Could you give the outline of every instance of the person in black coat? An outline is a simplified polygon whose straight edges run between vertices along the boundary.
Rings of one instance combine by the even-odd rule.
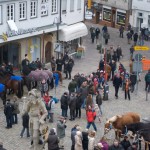
[[[3,148],[3,144],[4,143],[0,142],[0,150],[5,150],[7,149]]]
[[[136,32],[133,36],[134,44],[134,46],[136,46],[138,39],[138,34]]]
[[[57,135],[55,133],[54,129],[51,129],[50,132],[50,134],[49,134],[47,142],[48,142],[48,150],[59,150],[59,144],[58,146],[59,140],[59,139]]]
[[[96,37],[97,40],[99,38],[100,30],[98,27],[95,29]]]
[[[30,137],[29,130],[29,117],[28,113],[25,113],[22,117],[22,122],[23,128],[21,132],[20,136],[22,139],[25,129],[27,130],[27,137]]]
[[[60,71],[61,73],[63,64],[63,59],[62,58],[58,58],[57,60],[56,58],[57,70],[58,71]]]
[[[116,63],[117,61],[117,52],[115,50],[114,53],[112,57],[112,58]]]
[[[123,140],[122,140],[120,144],[123,146],[124,150],[127,150],[131,145],[130,140],[129,142],[128,136],[125,136]]]
[[[67,113],[68,107],[69,97],[68,92],[64,92],[64,93],[61,98],[60,100],[62,112],[62,116],[65,117],[67,117]]]
[[[6,127],[7,129],[12,128],[12,119],[13,115],[14,107],[10,102],[10,98],[9,100],[8,98],[6,104],[4,108],[4,113],[6,117],[7,126]]]
[[[111,68],[112,78],[112,82],[114,78],[114,73],[116,69],[116,63],[113,59],[112,62],[109,63],[109,64]]]
[[[104,60],[100,60],[99,67],[100,72],[102,69],[104,72]]]
[[[102,111],[101,107],[102,103],[102,97],[99,91],[97,91],[96,94],[96,103],[98,106],[100,110],[101,115],[102,115]]]
[[[122,80],[120,76],[119,75],[118,73],[114,78],[113,83],[114,88],[115,86],[115,97],[118,98],[118,92],[119,88],[122,84]]]
[[[72,69],[74,65],[74,59],[73,61],[72,57],[70,57],[66,65],[67,65],[66,68],[66,80],[68,77],[68,73],[69,75],[69,79],[71,79],[71,75]]]
[[[89,132],[85,131],[83,132],[82,133],[82,142],[83,150],[88,150],[88,133]]]
[[[76,104],[76,98],[77,100],[75,93],[71,93],[69,100],[70,116],[70,120],[69,118],[70,121],[75,120],[75,116]]]
[[[79,118],[81,118],[81,109],[82,101],[81,94],[79,93],[77,93],[76,98],[77,98],[76,101],[76,116],[77,118],[79,113]]]

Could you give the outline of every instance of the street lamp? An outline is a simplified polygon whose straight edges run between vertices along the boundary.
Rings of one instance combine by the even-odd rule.
[[[54,23],[57,27],[57,36],[56,34],[57,44],[59,41],[59,26],[61,22],[60,22],[59,18],[55,17],[54,20],[53,25]],[[59,57],[59,52],[57,52],[58,54],[58,59]]]

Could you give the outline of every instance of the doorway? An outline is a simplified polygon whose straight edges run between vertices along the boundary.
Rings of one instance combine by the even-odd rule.
[[[52,53],[51,49],[52,45],[52,43],[50,42],[48,42],[45,47],[45,63],[49,63],[51,61]]]
[[[19,49],[20,45],[17,43],[10,43],[5,45],[4,45],[0,47],[0,64],[4,63],[3,62],[7,64],[9,62],[13,64],[13,67],[18,68],[19,64]]]

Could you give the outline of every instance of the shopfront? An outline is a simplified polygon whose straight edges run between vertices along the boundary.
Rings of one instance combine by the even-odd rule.
[[[0,47],[0,64],[4,63],[8,64],[9,61],[12,65],[13,63],[14,68],[17,68],[19,65],[19,57],[20,47],[20,43],[11,42],[6,44],[5,44],[1,46]]]
[[[106,21],[111,22],[111,9],[105,8],[103,8],[103,20]]]
[[[82,45],[82,37],[87,35],[88,33],[88,31],[86,25],[83,23],[78,23],[68,26],[65,28],[59,31],[59,39],[61,42],[63,48],[63,52],[61,53],[68,52],[69,55],[70,53],[70,55],[77,51],[78,46],[81,45]]]
[[[125,26],[126,22],[126,11],[121,10],[117,10],[117,20],[116,21],[118,22],[115,22],[119,25],[121,25]]]

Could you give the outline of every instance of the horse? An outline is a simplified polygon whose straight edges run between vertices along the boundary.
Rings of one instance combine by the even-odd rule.
[[[1,84],[0,85],[0,98],[2,99],[3,103],[4,106],[6,103],[6,89],[5,85]]]
[[[129,132],[127,131],[132,131],[132,135],[133,133],[135,135],[137,131],[146,129],[150,129],[150,123],[138,122],[139,123],[135,123],[126,125],[125,126],[123,130],[122,134],[126,134],[125,135]],[[141,143],[139,140],[139,148],[141,148]]]
[[[139,143],[141,141],[141,137],[143,137],[145,144],[145,150],[150,150],[150,128],[146,128],[148,129],[142,129],[136,132],[135,140]]]
[[[132,123],[136,123],[140,122],[140,118],[139,114],[132,112],[127,112],[129,113],[124,113],[126,114],[119,116],[121,115],[116,115],[109,119],[107,121],[105,124],[104,135],[106,135],[111,129],[115,129],[115,134],[116,138],[119,138],[120,139],[122,131],[123,131],[124,126]]]
[[[0,77],[0,82],[4,84],[6,87],[6,93],[8,88],[9,90],[9,95],[11,91],[10,90],[14,91],[12,92],[15,93],[18,98],[21,98],[23,95],[23,80],[17,81],[19,80],[12,80],[11,78],[12,74],[7,73],[3,76],[5,77]]]

